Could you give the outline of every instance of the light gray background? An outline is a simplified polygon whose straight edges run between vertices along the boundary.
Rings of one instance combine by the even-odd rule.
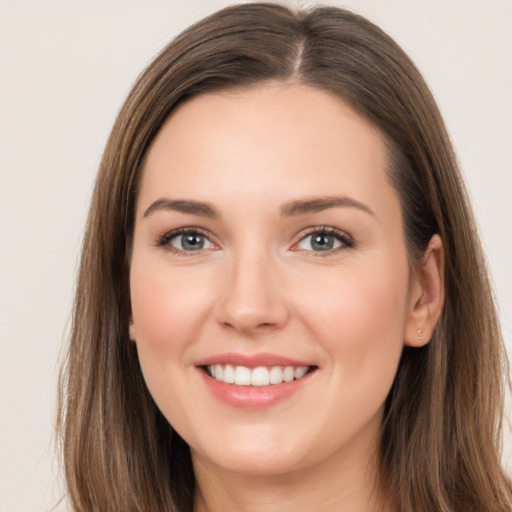
[[[56,503],[61,492],[52,438],[55,413],[58,356],[69,325],[73,286],[83,226],[97,166],[114,117],[136,76],[161,47],[189,24],[230,2],[219,0],[156,1],[54,0],[0,0],[0,512],[48,511]],[[414,59],[432,88],[447,122],[474,204],[492,272],[508,347],[512,353],[512,31],[512,2],[508,0],[433,0],[415,3],[409,0],[347,0],[328,3],[349,7],[365,15],[387,30]],[[512,459],[512,443],[508,439],[505,452],[506,460]]]

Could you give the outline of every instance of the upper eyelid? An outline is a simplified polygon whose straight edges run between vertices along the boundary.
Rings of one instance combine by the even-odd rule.
[[[173,238],[184,234],[193,233],[197,233],[211,241],[213,243],[217,243],[211,238],[214,238],[211,233],[204,229],[196,226],[185,226],[187,227],[178,228],[171,230],[167,232],[162,235],[157,236],[157,244],[160,245],[169,242]]]
[[[327,233],[331,235],[336,236],[346,241],[350,241],[351,243],[355,243],[354,238],[347,232],[341,229],[328,226],[315,226],[302,230],[297,236],[297,240],[293,243],[295,244],[302,240],[306,237],[316,233]]]

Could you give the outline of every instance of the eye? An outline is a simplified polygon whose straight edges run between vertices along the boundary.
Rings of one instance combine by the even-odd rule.
[[[324,227],[324,228],[314,230],[307,234],[295,245],[293,249],[297,250],[319,252],[327,252],[331,251],[335,252],[340,249],[351,247],[354,245],[352,239],[345,233],[337,229]]]
[[[197,233],[186,233],[174,237],[169,241],[170,245],[178,249],[183,250],[190,251],[194,251],[202,249],[207,249],[213,247],[213,245],[204,235]]]
[[[178,252],[194,252],[202,250],[213,249],[215,246],[211,240],[204,234],[198,230],[188,228],[190,229],[184,229],[176,230],[166,234],[158,241],[158,245],[162,246],[166,246],[171,250]]]

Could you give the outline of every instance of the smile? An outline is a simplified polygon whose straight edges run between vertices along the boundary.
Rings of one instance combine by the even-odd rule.
[[[288,383],[302,378],[314,368],[307,366],[300,366],[296,367],[292,366],[274,366],[270,367],[262,366],[251,368],[244,366],[239,366],[216,364],[214,365],[206,365],[205,370],[208,375],[217,381],[238,386],[252,386],[259,387],[282,384],[284,382]]]
[[[204,384],[214,397],[224,403],[237,408],[252,409],[259,409],[275,405],[310,387],[320,367],[305,360],[299,360],[279,355],[267,353],[252,354],[224,353],[202,359],[194,364]]]

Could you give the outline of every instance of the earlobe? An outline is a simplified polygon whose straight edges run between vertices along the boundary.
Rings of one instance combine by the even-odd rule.
[[[436,234],[431,239],[423,257],[413,273],[409,301],[409,308],[405,328],[404,342],[406,346],[419,347],[426,345],[429,341],[442,313],[444,301],[444,249],[440,236]]]
[[[131,341],[136,341],[135,328],[135,327],[132,315],[131,317],[130,315],[129,324],[129,337]]]

